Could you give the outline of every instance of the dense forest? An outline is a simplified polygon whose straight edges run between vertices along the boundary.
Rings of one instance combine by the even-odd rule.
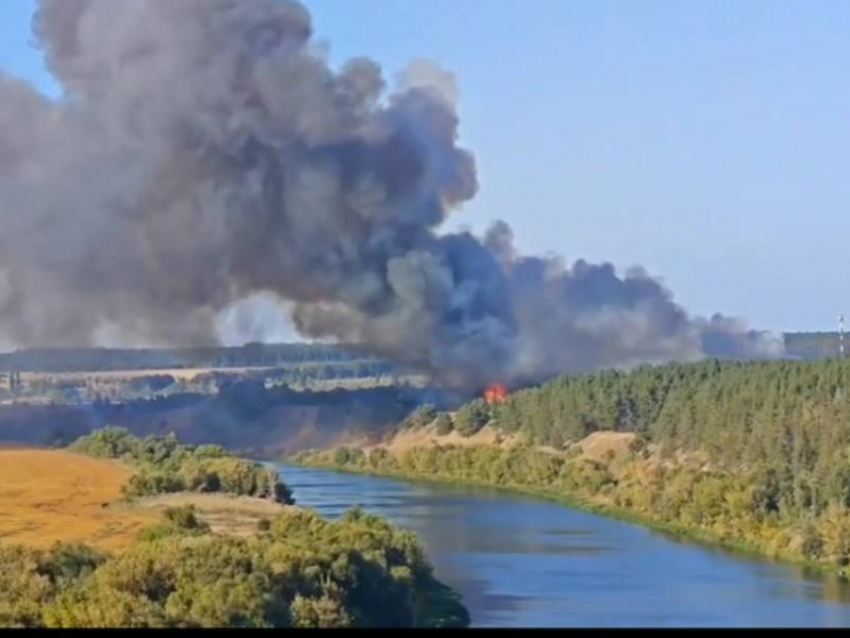
[[[144,530],[132,545],[113,555],[103,555],[85,546],[59,545],[47,551],[0,545],[0,627],[98,628],[311,627],[467,627],[469,615],[453,591],[435,579],[416,537],[381,520],[353,509],[336,522],[327,522],[310,511],[290,510],[264,522],[252,538],[214,535],[190,508],[172,508],[161,525]]]
[[[451,446],[414,450],[395,457],[384,448],[371,451],[343,450],[302,456],[299,461],[373,471],[432,477],[550,491],[634,512],[647,519],[698,530],[731,543],[743,543],[772,554],[829,562],[843,569],[850,559],[850,360],[829,359],[816,361],[740,362],[718,361],[641,367],[629,372],[614,371],[560,378],[541,387],[520,391],[493,405],[477,399],[449,416],[425,407],[404,421],[403,427],[432,427],[469,437],[489,423],[505,435],[519,435],[527,444],[511,450],[490,447],[455,448]],[[633,433],[636,437],[628,458],[610,462],[582,459],[574,444],[595,432]]]
[[[801,513],[822,511],[833,500],[850,505],[850,360],[833,359],[810,362],[785,361],[749,363],[710,361],[696,364],[643,367],[627,373],[614,371],[597,374],[561,378],[541,387],[518,392],[490,409],[495,424],[506,432],[524,432],[536,443],[560,448],[595,431],[634,432],[670,453],[678,449],[707,452],[716,466],[731,470],[765,467],[775,475],[785,506]]]

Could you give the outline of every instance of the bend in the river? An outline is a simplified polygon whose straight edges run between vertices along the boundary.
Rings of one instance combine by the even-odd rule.
[[[444,486],[282,465],[277,467],[293,490],[299,505],[315,509],[331,519],[356,504],[418,533],[441,580],[459,590],[476,626],[558,627],[643,626],[748,626],[850,626],[850,586],[838,578],[810,572],[803,568],[699,545],[637,526],[568,508],[559,504],[481,488]]]

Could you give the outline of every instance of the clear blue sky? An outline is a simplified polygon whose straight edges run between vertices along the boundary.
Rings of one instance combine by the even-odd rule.
[[[483,191],[477,200],[458,215],[455,224],[483,230],[492,219],[503,218],[515,228],[520,247],[527,252],[557,252],[571,259],[606,260],[624,268],[639,263],[663,279],[686,308],[703,315],[717,311],[746,317],[756,326],[776,330],[833,329],[838,312],[850,312],[850,259],[847,255],[847,214],[850,208],[850,6],[846,0],[707,0],[619,0],[308,0],[320,39],[328,41],[335,62],[363,53],[384,64],[390,78],[411,58],[428,57],[455,71],[460,82],[464,141],[478,156]],[[0,68],[30,79],[49,93],[56,89],[29,43],[33,0],[3,0],[0,4]]]

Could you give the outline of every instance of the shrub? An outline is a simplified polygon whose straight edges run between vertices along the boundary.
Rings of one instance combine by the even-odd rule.
[[[350,458],[350,453],[348,449],[344,447],[339,447],[334,452],[333,461],[335,465],[340,466],[345,466],[348,462]]]
[[[197,448],[181,444],[173,433],[163,436],[151,436],[141,439],[122,428],[105,428],[77,440],[72,446],[74,450],[94,456],[124,459],[136,466],[137,472],[122,489],[124,496],[130,498],[185,491],[208,492],[220,492],[262,498],[288,504],[294,503],[291,492],[281,480],[278,473],[259,464],[229,455],[221,446],[205,445]]]
[[[436,407],[430,404],[426,404],[419,407],[402,423],[402,429],[419,429],[431,424],[437,416]]]
[[[488,406],[484,401],[479,399],[463,406],[457,413],[454,422],[455,429],[464,437],[469,437],[479,432],[487,423],[490,417]]]
[[[454,429],[454,424],[451,416],[447,413],[441,413],[436,420],[436,433],[440,436],[445,436],[451,433]]]

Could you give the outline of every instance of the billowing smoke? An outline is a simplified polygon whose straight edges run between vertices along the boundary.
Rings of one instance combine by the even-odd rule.
[[[81,345],[121,339],[128,343],[192,345],[214,341],[221,311],[258,294],[285,300],[301,335],[358,344],[449,383],[468,384],[499,377],[506,381],[540,378],[553,373],[703,356],[767,356],[782,350],[778,341],[719,317],[710,320],[692,319],[655,280],[637,269],[621,278],[611,266],[522,257],[515,252],[509,229],[500,223],[485,238],[438,232],[449,213],[477,194],[474,156],[459,146],[453,77],[425,62],[414,63],[395,87],[389,88],[377,64],[357,58],[334,70],[311,38],[311,19],[304,6],[285,0],[41,0],[34,21],[35,35],[66,94],[60,101],[48,100],[23,83],[2,77],[0,86],[0,339],[22,345]]]

